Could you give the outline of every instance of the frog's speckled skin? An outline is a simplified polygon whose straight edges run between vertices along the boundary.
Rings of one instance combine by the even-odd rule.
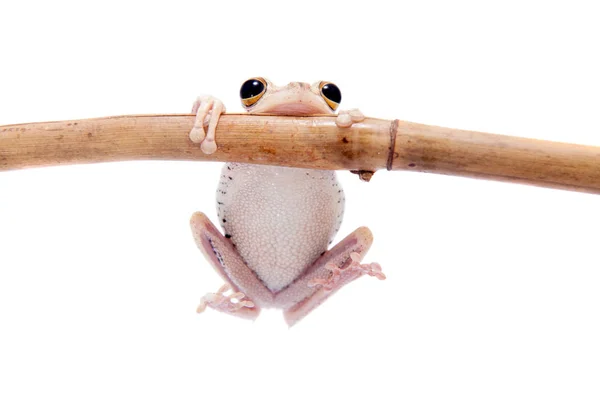
[[[344,193],[337,180],[335,172],[282,167],[229,163],[223,167],[217,194],[217,209],[219,221],[225,232],[224,237],[203,213],[197,213],[192,216],[191,225],[197,244],[227,283],[219,292],[207,295],[203,299],[199,311],[208,306],[233,315],[255,319],[262,307],[283,307],[286,320],[291,326],[345,284],[365,274],[385,279],[378,264],[359,264],[372,242],[371,232],[365,226],[356,230],[331,249],[326,249],[341,226],[344,209]],[[292,83],[280,89],[263,79],[267,86],[261,99],[247,111],[287,115],[298,115],[334,113],[321,96],[318,84]],[[212,152],[216,150],[214,135],[215,120],[224,109],[218,100],[208,96],[198,99],[193,109],[198,112],[197,121],[190,135],[195,142],[204,137],[203,125],[209,120],[209,131],[205,135]],[[363,119],[362,114],[352,111],[338,115],[339,126],[348,126]],[[232,289],[234,294],[225,296],[227,289]],[[213,109],[215,115],[206,112]]]
[[[334,171],[321,171],[292,168],[231,163],[224,165],[217,193],[217,206],[219,222],[243,259],[272,292],[277,292],[287,286],[317,259],[325,251],[340,227],[344,209],[344,194]]]

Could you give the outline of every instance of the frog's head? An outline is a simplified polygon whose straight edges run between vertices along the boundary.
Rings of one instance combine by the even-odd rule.
[[[243,105],[248,112],[254,114],[258,113],[297,116],[320,114],[334,114],[341,101],[341,92],[335,84],[325,81],[316,82],[312,85],[301,82],[294,82],[282,87],[275,86],[265,78],[258,77],[249,79],[243,83],[240,89],[240,97]]]

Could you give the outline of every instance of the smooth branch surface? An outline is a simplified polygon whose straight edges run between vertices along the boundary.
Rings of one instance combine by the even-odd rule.
[[[211,311],[199,316],[194,311],[201,296],[222,283],[193,243],[187,220],[198,209],[216,221],[215,193],[222,165],[202,163],[135,162],[0,173],[0,399],[125,399],[294,398],[517,399],[597,399],[600,395],[600,258],[598,247],[600,196],[408,172],[378,172],[368,185],[349,173],[339,173],[346,195],[345,217],[337,241],[361,225],[369,225],[376,239],[365,261],[381,262],[388,280],[363,279],[345,288],[290,331],[276,311],[264,313],[254,324]],[[250,76],[265,76],[276,82],[330,80],[342,89],[342,108],[359,108],[368,116],[600,146],[598,27],[594,2],[490,2],[304,2],[291,7],[286,2],[104,2],[96,6],[59,0],[52,2],[5,2],[0,5],[0,124],[148,113],[187,113],[197,95],[207,93],[223,99],[229,112],[242,111],[237,94],[241,83]]]

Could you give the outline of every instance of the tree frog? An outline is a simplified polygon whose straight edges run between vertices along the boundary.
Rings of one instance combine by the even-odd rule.
[[[344,285],[363,275],[370,275],[382,280],[386,278],[378,263],[360,264],[372,242],[372,233],[367,227],[360,227],[329,250],[330,245],[342,222],[345,197],[334,171],[233,163],[226,163],[223,168],[217,192],[217,214],[224,236],[201,211],[191,217],[191,228],[197,245],[226,283],[217,291],[203,296],[197,312],[203,312],[207,307],[236,316],[255,319],[263,308],[273,307],[283,309],[285,321],[291,326],[306,315]],[[247,112],[275,115],[304,116],[319,114],[334,114],[341,100],[341,92],[335,84],[323,81],[312,84],[294,82],[282,87],[276,86],[266,79],[258,77],[249,79],[242,84],[240,91],[241,102]],[[223,103],[212,96],[201,96],[195,101],[192,111],[197,116],[189,136],[191,141],[200,145],[203,152],[210,154],[216,151],[215,132],[219,117],[225,110]],[[335,123],[344,129],[365,119],[359,110],[338,112]]]

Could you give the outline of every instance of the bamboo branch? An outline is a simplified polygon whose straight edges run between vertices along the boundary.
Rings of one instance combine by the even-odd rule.
[[[600,147],[584,146],[445,128],[395,120],[391,121],[370,118],[349,128],[338,128],[333,116],[289,117],[240,114],[223,114],[216,132],[218,151],[208,156],[187,138],[195,117],[191,115],[165,115],[123,116],[93,119],[0,126],[0,170],[57,165],[132,160],[190,160],[253,163],[317,169],[341,169],[365,171],[387,170],[411,170],[515,182],[571,190],[600,193]]]

